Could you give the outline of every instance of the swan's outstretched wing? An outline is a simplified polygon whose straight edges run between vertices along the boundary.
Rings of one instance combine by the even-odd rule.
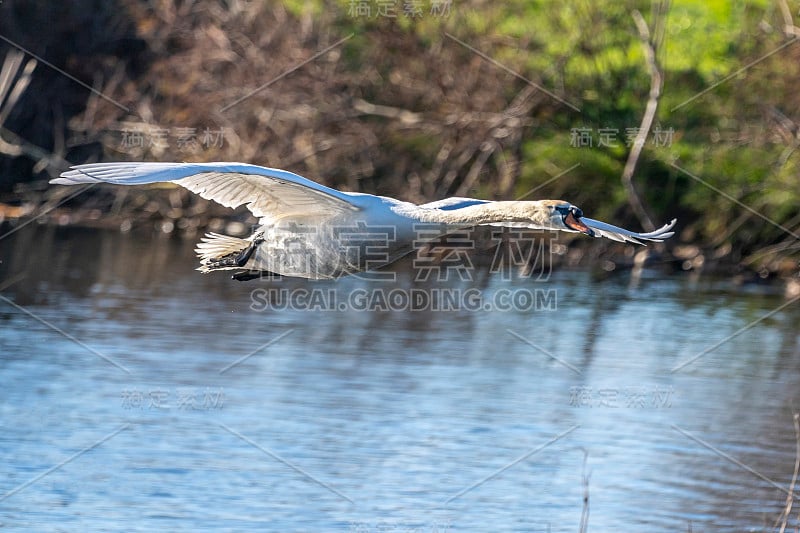
[[[124,185],[133,185],[160,182],[171,182],[182,186],[206,199],[215,201],[227,207],[235,208],[244,205],[264,223],[291,214],[300,214],[323,217],[359,210],[358,206],[354,205],[350,196],[287,171],[240,163],[183,163],[120,162],[79,165],[53,179],[50,183],[67,185],[99,182]]]
[[[646,241],[661,242],[673,236],[674,232],[670,231],[676,223],[676,219],[656,230],[648,233],[637,233],[600,221],[580,216],[579,221],[592,230],[593,237],[605,237],[620,242],[631,242],[643,244],[641,241]]]

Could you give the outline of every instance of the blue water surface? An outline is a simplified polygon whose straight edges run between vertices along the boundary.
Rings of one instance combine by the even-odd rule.
[[[728,282],[649,270],[634,284],[628,271],[599,277],[590,271],[557,270],[544,279],[501,277],[476,266],[470,278],[418,281],[408,263],[397,266],[393,282],[349,278],[325,283],[302,280],[235,282],[226,275],[194,272],[193,240],[103,231],[31,226],[0,240],[0,405],[0,529],[11,531],[527,531],[578,531],[587,495],[590,531],[770,531],[784,506],[796,459],[792,409],[799,408],[798,306],[792,304],[759,321],[785,302],[781,294],[737,287]],[[359,311],[348,298],[382,289],[474,291],[483,299],[480,308]],[[317,290],[336,299],[334,310],[259,302],[256,289]],[[548,297],[529,309],[482,308],[498,293],[522,289]]]

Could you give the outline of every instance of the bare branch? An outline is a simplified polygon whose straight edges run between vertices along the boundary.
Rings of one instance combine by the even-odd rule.
[[[13,157],[27,156],[37,162],[37,168],[47,168],[53,175],[70,164],[57,154],[46,150],[29,142],[3,126],[13,107],[17,104],[30,83],[33,72],[38,62],[34,59],[29,60],[23,64],[24,54],[12,49],[6,56],[0,74],[0,153]]]
[[[785,507],[781,515],[778,520],[781,521],[781,525],[779,533],[784,533],[791,514],[794,498],[794,492],[800,469],[800,413],[794,413],[793,418],[796,441],[796,454],[793,477],[790,484]]]
[[[649,72],[651,77],[651,86],[648,100],[642,121],[622,174],[621,180],[626,190],[629,203],[643,226],[648,231],[652,231],[656,228],[646,211],[643,203],[635,189],[632,180],[641,152],[651,128],[657,111],[663,80],[656,58],[656,52],[650,39],[650,34],[647,24],[639,11],[633,10],[632,15],[641,39]]]
[[[794,25],[794,23],[791,11],[786,0],[778,0],[778,4],[782,17],[784,20],[783,32],[788,37],[800,35],[800,28]]]
[[[583,449],[584,457],[582,471],[583,499],[583,504],[579,532],[582,533],[586,533],[588,528],[589,510],[589,482],[591,473],[586,472],[588,457],[588,450]]]
[[[480,147],[480,153],[475,160],[469,171],[457,190],[455,194],[457,196],[462,196],[467,194],[477,181],[481,171],[491,155],[492,155],[497,148],[496,143],[490,142],[483,142]]]
[[[373,104],[362,99],[358,99],[353,102],[353,107],[358,111],[364,114],[375,115],[398,120],[404,125],[411,126],[422,122],[423,118],[420,114],[407,110],[395,107]]]

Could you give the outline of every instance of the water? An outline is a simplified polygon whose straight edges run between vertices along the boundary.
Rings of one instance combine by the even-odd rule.
[[[6,530],[95,531],[109,530],[438,531],[578,531],[583,507],[583,474],[588,475],[590,531],[769,531],[783,508],[794,468],[795,442],[791,408],[799,407],[798,305],[792,304],[676,371],[672,370],[785,303],[780,294],[736,288],[726,282],[649,272],[634,286],[625,272],[599,278],[588,272],[556,271],[546,283],[528,279],[506,281],[479,268],[473,281],[415,283],[407,264],[398,266],[396,288],[475,290],[490,299],[503,290],[555,291],[557,309],[368,312],[353,309],[348,294],[372,292],[379,283],[354,279],[315,283],[299,280],[239,283],[222,274],[204,275],[194,272],[193,241],[156,236],[30,226],[0,241],[0,295],[0,526]],[[252,309],[252,290],[268,288],[321,289],[346,303],[346,310]]]

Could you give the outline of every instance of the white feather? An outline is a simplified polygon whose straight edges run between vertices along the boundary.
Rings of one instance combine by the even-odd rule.
[[[227,207],[235,208],[244,205],[265,223],[291,215],[300,214],[320,216],[330,216],[358,209],[349,195],[324,186],[287,171],[239,163],[100,163],[76,166],[50,182],[65,185],[102,182],[123,185],[135,185],[162,182],[172,182],[184,187],[206,199],[215,201]]]

